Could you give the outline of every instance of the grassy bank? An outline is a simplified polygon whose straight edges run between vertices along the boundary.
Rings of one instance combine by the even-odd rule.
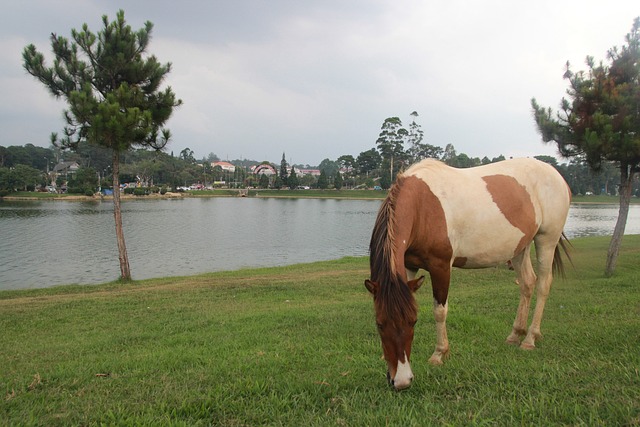
[[[383,199],[387,193],[386,191],[367,190],[281,190],[253,189],[247,191],[246,196],[251,197],[297,198],[323,198],[346,199]],[[216,189],[214,190],[196,190],[179,193],[168,193],[165,195],[156,194],[144,196],[122,195],[123,200],[135,199],[140,200],[152,198],[193,197],[239,197],[239,190],[229,189]],[[4,198],[7,200],[89,200],[96,199],[96,197],[89,197],[81,195],[34,192],[15,192]]]
[[[577,196],[572,196],[572,203],[585,203],[608,204],[619,204],[620,201],[619,196],[603,195],[596,195],[588,196],[581,195]],[[631,204],[640,204],[640,197],[632,197],[630,201]]]
[[[534,352],[525,352],[505,344],[519,299],[512,273],[503,268],[455,272],[451,290],[448,326],[453,355],[441,368],[426,363],[433,350],[435,335],[428,284],[417,294],[421,305],[412,358],[416,380],[408,391],[397,393],[388,388],[370,298],[361,282],[368,274],[368,261],[364,257],[286,267],[141,281],[137,283],[0,292],[0,425],[229,425],[467,425],[471,424],[600,425],[640,425],[640,236],[626,236],[616,275],[609,280],[602,277],[608,238],[575,239],[574,268],[565,281],[555,281],[542,325],[545,338]]]
[[[250,189],[247,194],[248,197],[264,197],[287,198],[325,198],[348,199],[383,199],[388,192],[380,190],[319,190],[315,189],[303,190],[282,190],[260,189]],[[191,196],[200,197],[233,196],[238,196],[238,190],[219,189],[217,190],[199,190],[186,192]]]

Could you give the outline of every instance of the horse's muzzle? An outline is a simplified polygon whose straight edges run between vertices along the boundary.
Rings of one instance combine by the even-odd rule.
[[[395,381],[395,380],[391,378],[389,371],[388,370],[386,375],[388,383],[388,384],[393,387],[397,391],[403,390],[410,387],[411,384],[413,379],[413,375],[407,383],[400,386],[396,386]]]

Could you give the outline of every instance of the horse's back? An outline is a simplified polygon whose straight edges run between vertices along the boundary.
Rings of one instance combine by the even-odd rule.
[[[441,199],[462,200],[465,205],[474,198],[472,191],[480,191],[485,196],[490,195],[492,200],[514,189],[514,183],[523,187],[531,197],[533,203],[550,210],[568,210],[571,196],[569,187],[556,169],[549,164],[535,159],[525,158],[517,158],[470,168],[455,168],[433,159],[426,159],[411,166],[403,175],[414,175],[422,179],[436,195],[441,196]]]
[[[453,168],[435,160],[428,159],[413,165],[402,175],[419,177],[440,202],[446,218],[445,226],[454,251],[454,256],[466,259],[468,267],[492,265],[505,261],[521,250],[540,232],[559,239],[567,216],[570,200],[570,192],[563,178],[551,165],[532,159],[513,159],[472,168],[462,169]]]

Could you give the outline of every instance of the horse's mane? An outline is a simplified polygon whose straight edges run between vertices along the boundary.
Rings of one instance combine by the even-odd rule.
[[[417,311],[417,306],[409,288],[396,268],[394,262],[396,245],[395,244],[395,231],[397,226],[396,217],[396,203],[404,181],[404,177],[398,177],[397,181],[391,188],[387,197],[381,205],[374,227],[370,243],[370,262],[371,280],[378,283],[379,287],[375,300],[381,309],[385,311],[389,319],[407,319],[411,314],[415,318]]]

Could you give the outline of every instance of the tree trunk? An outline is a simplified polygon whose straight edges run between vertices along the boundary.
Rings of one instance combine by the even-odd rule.
[[[131,280],[131,275],[123,230],[120,200],[119,165],[120,155],[119,151],[114,150],[113,155],[113,193],[114,215],[116,233],[119,256],[119,260],[121,273],[120,279],[126,281]]]
[[[611,277],[614,273],[616,266],[619,252],[627,221],[629,209],[632,190],[632,183],[633,173],[631,173],[626,165],[621,165],[620,204],[618,217],[608,251],[605,272],[605,277]]]

